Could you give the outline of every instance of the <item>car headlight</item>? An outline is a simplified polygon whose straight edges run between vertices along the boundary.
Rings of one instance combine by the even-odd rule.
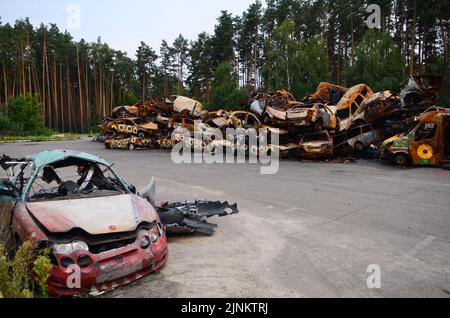
[[[67,257],[63,257],[60,262],[61,264],[64,268],[68,268],[69,266],[74,265],[74,262],[71,258]]]
[[[140,240],[140,247],[144,249],[148,248],[150,244],[150,238],[149,240],[148,236],[142,236]]]
[[[80,250],[89,251],[89,249],[88,245],[84,242],[78,241],[80,242],[75,242],[67,244],[56,244],[52,245],[53,252],[57,254],[63,254],[67,255],[71,254],[76,251]]]
[[[150,237],[151,242],[154,243],[158,240],[158,235],[156,233],[152,233]]]

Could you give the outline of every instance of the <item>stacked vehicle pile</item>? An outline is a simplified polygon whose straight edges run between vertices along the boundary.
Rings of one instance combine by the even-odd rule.
[[[160,147],[167,148],[171,148],[175,143],[170,137],[173,130],[179,126],[188,127],[193,127],[194,120],[202,110],[202,105],[197,101],[181,96],[173,96],[161,99],[155,98],[149,101],[141,102],[133,106],[120,106],[115,108],[110,117],[106,117],[103,121],[101,128],[101,136],[100,140],[104,142],[107,149],[126,149],[133,150],[137,148],[147,148],[151,149]]]
[[[377,149],[382,146],[381,153],[400,164],[416,163],[412,155],[398,156],[399,150],[405,155],[409,150],[407,146],[388,150],[395,139],[404,137],[403,133],[409,132],[427,118],[439,118],[444,113],[447,119],[450,114],[448,109],[431,107],[442,85],[442,79],[437,76],[411,76],[407,84],[399,94],[388,91],[374,93],[372,89],[364,83],[348,88],[325,82],[320,84],[315,93],[309,95],[302,101],[297,101],[290,92],[283,90],[273,92],[256,94],[249,98],[248,109],[234,112],[222,110],[211,112],[203,111],[200,103],[185,97],[177,96],[140,103],[134,106],[124,106],[116,108],[110,118],[106,118],[102,127],[102,135],[106,137],[105,144],[107,148],[133,149],[137,147],[154,148],[171,148],[181,140],[194,148],[209,151],[219,146],[248,151],[257,154],[273,150],[276,146],[281,153],[302,158],[321,159],[336,157],[361,156],[367,154],[369,149]],[[213,140],[209,138],[196,139],[196,131],[208,136],[208,131],[220,130],[225,134],[227,128],[253,128],[258,132],[262,127],[279,137],[279,143],[275,145],[269,144],[249,147],[248,140]],[[180,134],[174,139],[171,134],[179,128],[187,129],[192,135],[188,138]],[[443,126],[441,144],[447,144],[450,138],[444,124]],[[446,156],[450,161],[450,152],[437,157],[441,162]],[[428,150],[437,154],[441,149]],[[194,121],[199,121],[201,125],[194,125]],[[431,161],[422,159],[422,164]],[[432,123],[428,120],[428,130]],[[385,139],[390,142],[382,144]]]

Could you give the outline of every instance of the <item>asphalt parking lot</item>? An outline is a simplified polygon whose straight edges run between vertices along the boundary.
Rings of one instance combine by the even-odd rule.
[[[158,200],[175,201],[196,199],[223,200],[239,204],[240,214],[210,220],[220,226],[214,236],[178,236],[169,238],[169,261],[161,271],[107,294],[107,297],[377,297],[450,297],[450,172],[437,168],[414,168],[402,169],[384,165],[376,161],[359,161],[347,164],[335,163],[304,163],[296,161],[282,161],[277,175],[261,175],[258,165],[242,164],[218,165],[173,164],[169,152],[153,151],[127,151],[105,150],[103,145],[85,139],[77,141],[44,143],[24,143],[0,145],[0,154],[20,156],[51,149],[64,149],[79,150],[101,156],[112,163],[122,177],[139,189],[145,186],[152,176],[156,176]],[[381,288],[370,289],[367,285],[367,267],[373,263],[381,268]]]

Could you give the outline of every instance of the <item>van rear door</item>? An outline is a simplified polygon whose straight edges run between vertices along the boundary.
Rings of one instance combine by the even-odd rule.
[[[440,127],[438,123],[425,123],[420,124],[415,131],[413,138],[410,143],[409,147],[409,151],[414,164],[423,165],[438,165],[437,159],[440,150],[438,146],[439,135],[438,137]]]
[[[446,161],[450,161],[450,114],[445,114],[443,117],[443,126],[444,124],[443,134],[442,139],[443,137],[443,159]]]

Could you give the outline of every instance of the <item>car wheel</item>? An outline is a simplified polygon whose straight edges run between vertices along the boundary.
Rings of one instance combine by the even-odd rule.
[[[401,154],[396,154],[394,158],[394,162],[397,166],[401,166],[401,167],[409,165],[410,161],[410,159],[406,154],[400,153]]]
[[[356,142],[354,146],[355,150],[359,152],[362,152],[363,151],[365,147],[363,143],[361,142]]]

